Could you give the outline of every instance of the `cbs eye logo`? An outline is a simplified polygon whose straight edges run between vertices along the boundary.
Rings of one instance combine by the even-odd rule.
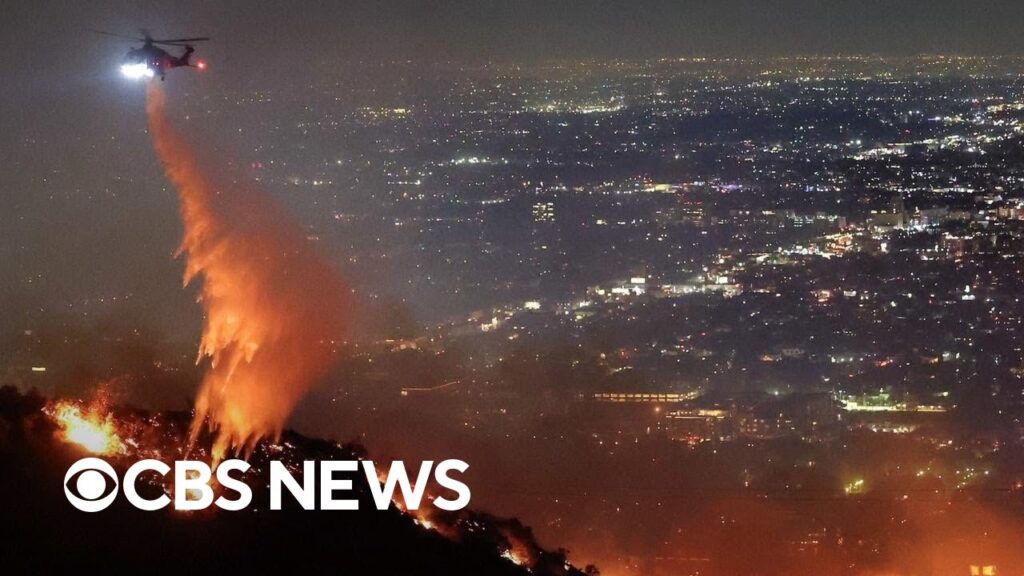
[[[110,464],[98,458],[88,457],[75,462],[67,471],[64,481],[64,490],[69,503],[79,510],[86,512],[97,512],[105,509],[111,504],[117,495],[118,489],[118,480],[116,472]]]

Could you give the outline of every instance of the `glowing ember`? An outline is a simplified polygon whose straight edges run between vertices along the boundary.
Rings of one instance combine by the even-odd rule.
[[[75,403],[68,401],[60,401],[46,408],[46,413],[50,415],[62,430],[63,439],[67,442],[80,445],[90,452],[99,455],[108,455],[125,452],[125,448],[118,435],[112,418],[109,414],[103,415],[97,407],[84,409]]]

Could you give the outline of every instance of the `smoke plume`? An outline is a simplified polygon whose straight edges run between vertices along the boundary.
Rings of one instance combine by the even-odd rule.
[[[186,258],[184,284],[201,279],[199,299],[204,311],[204,326],[196,362],[209,361],[196,399],[190,442],[194,443],[205,425],[215,434],[213,456],[218,459],[231,452],[249,452],[262,437],[278,437],[291,410],[330,365],[333,345],[345,322],[346,289],[327,263],[318,256],[301,233],[264,192],[217,176],[201,167],[198,157],[166,119],[164,94],[156,84],[150,84],[147,97],[149,125],[155,148],[168,176],[178,190],[184,233],[179,253]]]

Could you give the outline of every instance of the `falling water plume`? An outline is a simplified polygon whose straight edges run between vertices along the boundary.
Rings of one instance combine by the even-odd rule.
[[[216,460],[234,452],[249,453],[261,438],[279,436],[288,417],[300,399],[331,365],[333,344],[344,328],[347,290],[328,264],[320,257],[299,230],[269,196],[252,186],[217,177],[201,160],[169,122],[165,113],[166,98],[159,86],[152,82],[146,95],[149,126],[154,145],[168,177],[177,188],[184,231],[179,253],[186,259],[184,284],[200,280],[199,299],[205,315],[197,362],[209,360],[197,395],[190,437],[192,445],[206,425],[214,435],[213,455]]]

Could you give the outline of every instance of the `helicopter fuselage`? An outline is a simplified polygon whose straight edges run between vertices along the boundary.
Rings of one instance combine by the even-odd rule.
[[[152,70],[154,75],[163,78],[167,70],[182,66],[190,66],[189,57],[194,50],[191,46],[185,46],[185,52],[179,57],[173,56],[165,50],[151,44],[147,44],[139,48],[130,50],[126,55],[125,60],[126,64],[137,65],[141,64]]]
[[[154,39],[146,29],[140,29],[141,37],[134,37],[97,30],[93,31],[99,34],[143,42],[142,46],[129,50],[121,67],[122,73],[129,78],[152,78],[156,76],[164,79],[167,70],[179,67],[194,67],[201,70],[205,68],[205,63],[200,60],[194,64],[190,59],[195,50],[193,43],[208,41],[210,37],[193,37],[169,39]],[[178,57],[160,46],[180,48],[184,50]]]

